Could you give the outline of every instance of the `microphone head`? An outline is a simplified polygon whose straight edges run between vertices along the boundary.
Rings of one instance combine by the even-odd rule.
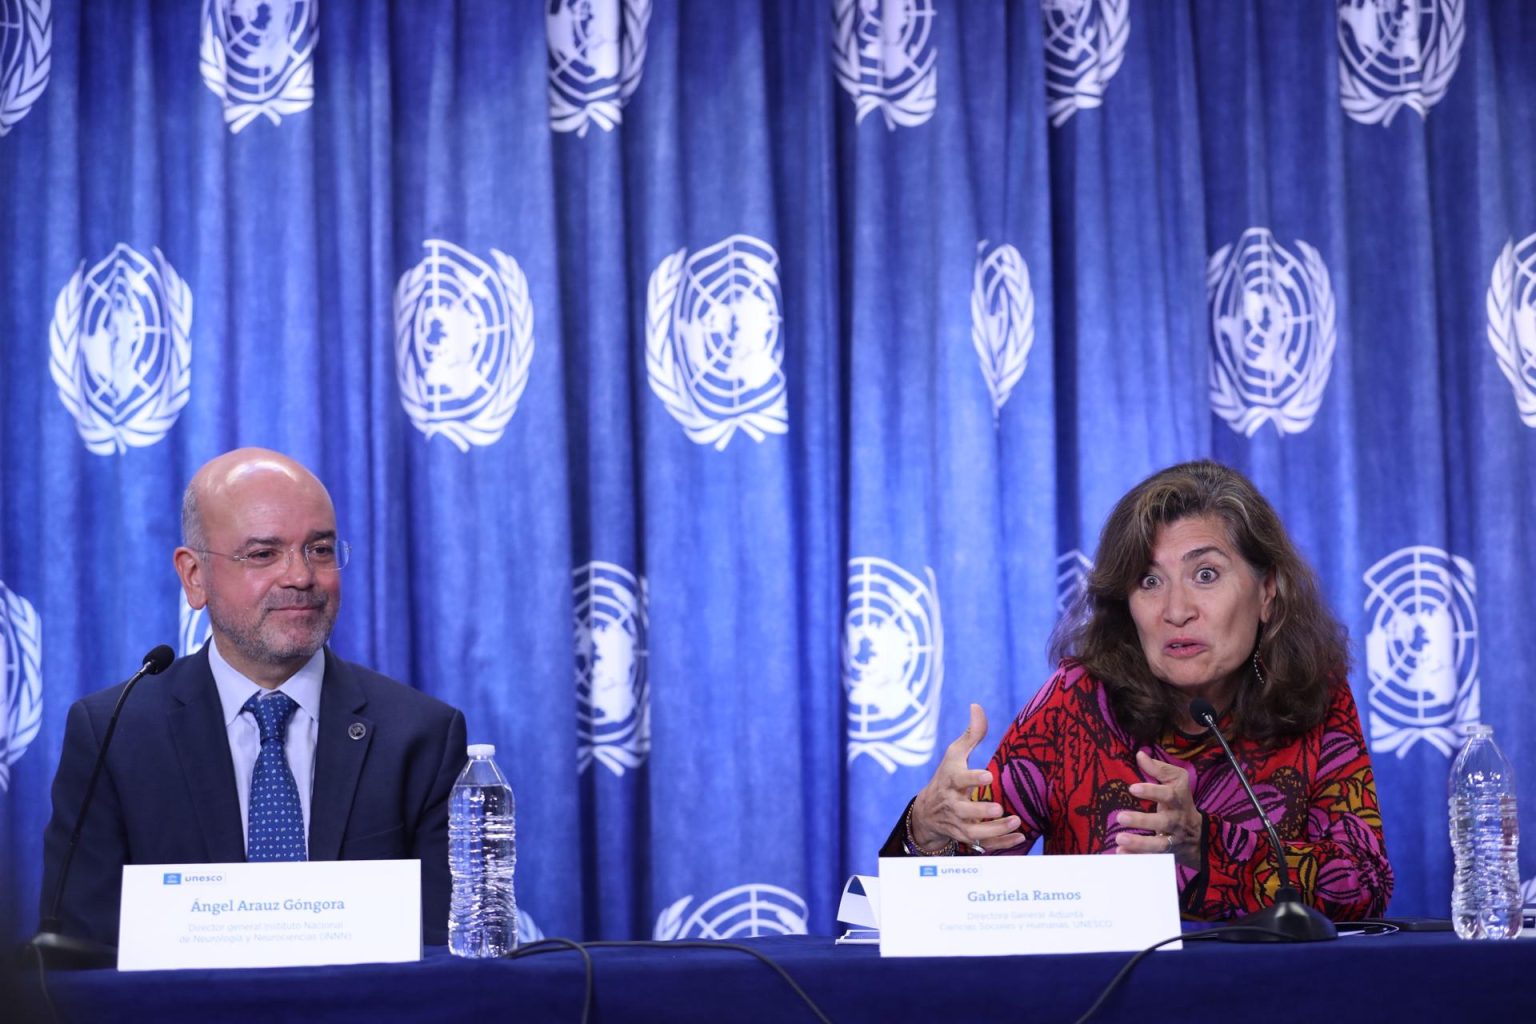
[[[1207,700],[1203,698],[1196,698],[1189,704],[1189,712],[1195,721],[1208,727],[1214,726],[1217,716],[1214,706]]]
[[[175,652],[169,645],[161,644],[146,654],[142,663],[145,673],[151,675],[158,674],[170,666],[175,659]]]

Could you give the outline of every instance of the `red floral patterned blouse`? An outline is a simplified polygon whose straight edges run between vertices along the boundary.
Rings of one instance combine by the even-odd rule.
[[[1349,920],[1383,914],[1393,887],[1393,874],[1386,856],[1373,773],[1350,688],[1340,682],[1323,723],[1299,737],[1268,749],[1238,738],[1232,746],[1283,843],[1292,880],[1306,901],[1335,920]],[[1130,796],[1128,786],[1146,780],[1134,761],[1138,745],[1115,723],[1103,685],[1069,660],[1033,698],[1007,732],[989,764],[998,798],[1007,812],[1018,814],[1027,838],[1044,833],[1046,854],[1115,852],[1116,812],[1123,809],[1154,811],[1156,804]],[[1280,881],[1265,831],[1214,737],[1171,730],[1150,747],[1154,756],[1187,769],[1195,803],[1205,816],[1202,869],[1178,868],[1182,908],[1193,917],[1216,920],[1247,914],[1269,905]]]
[[[1324,722],[1301,736],[1269,748],[1239,739],[1232,746],[1284,844],[1292,881],[1306,901],[1337,921],[1382,915],[1395,882],[1386,855],[1372,769],[1349,686],[1340,681]],[[1138,745],[1115,723],[1104,687],[1075,662],[1066,660],[1010,727],[988,765],[995,781],[992,791],[979,794],[1020,817],[1027,842],[1008,852],[1025,852],[1042,833],[1045,854],[1114,853],[1115,813],[1123,809],[1155,811],[1155,803],[1130,796],[1129,785],[1146,780],[1134,760]],[[1171,730],[1148,748],[1157,757],[1187,769],[1195,802],[1205,818],[1201,869],[1177,868],[1182,910],[1189,916],[1213,921],[1239,916],[1267,907],[1280,883],[1266,833],[1214,737]],[[899,848],[900,824],[887,847]]]

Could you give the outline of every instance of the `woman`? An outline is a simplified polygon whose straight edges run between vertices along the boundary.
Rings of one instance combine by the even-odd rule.
[[[970,770],[965,758],[986,733],[985,715],[972,704],[970,729],[954,742],[887,842],[881,855],[933,855],[964,851],[1022,853],[1043,833],[1046,853],[1170,853],[1175,857],[1182,911],[1209,920],[1241,916],[1269,905],[1279,881],[1268,836],[1214,737],[1194,721],[1188,707],[1195,698],[1209,700],[1284,844],[1291,878],[1304,900],[1338,921],[1381,915],[1393,889],[1370,762],[1349,686],[1344,630],[1326,609],[1313,578],[1268,502],[1238,472],[1206,460],[1178,465],[1151,476],[1122,497],[1104,527],[1080,616],[1068,616],[1051,645],[1060,668],[1015,720],[985,771]]]

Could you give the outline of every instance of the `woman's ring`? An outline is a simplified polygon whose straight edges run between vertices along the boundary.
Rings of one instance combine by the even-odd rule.
[[[1167,842],[1165,853],[1171,853],[1174,846],[1174,837],[1170,834],[1164,834]]]

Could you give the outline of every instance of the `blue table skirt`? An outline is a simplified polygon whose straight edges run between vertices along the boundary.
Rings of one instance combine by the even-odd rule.
[[[1145,957],[1094,1020],[1175,1023],[1228,1019],[1248,1024],[1338,1021],[1536,1021],[1536,937],[1504,942],[1464,942],[1445,932],[1350,937],[1327,943],[1285,945],[1196,942]],[[123,973],[110,970],[49,973],[47,988],[61,1022],[270,1023],[282,1021],[578,1021],[585,984],[581,958],[568,950],[509,961],[464,961],[434,947],[420,963],[316,968]],[[743,940],[780,964],[835,1022],[1004,1021],[1072,1022],[1127,960],[1128,954],[1048,955],[1024,957],[881,959],[873,946],[836,946],[829,937],[786,936]],[[595,949],[594,1022],[808,1022],[816,1019],[782,979],[752,956],[731,950],[631,946]],[[36,999],[38,980],[35,970],[22,978],[23,995]],[[23,1008],[22,1021],[44,1012],[36,1002]]]

